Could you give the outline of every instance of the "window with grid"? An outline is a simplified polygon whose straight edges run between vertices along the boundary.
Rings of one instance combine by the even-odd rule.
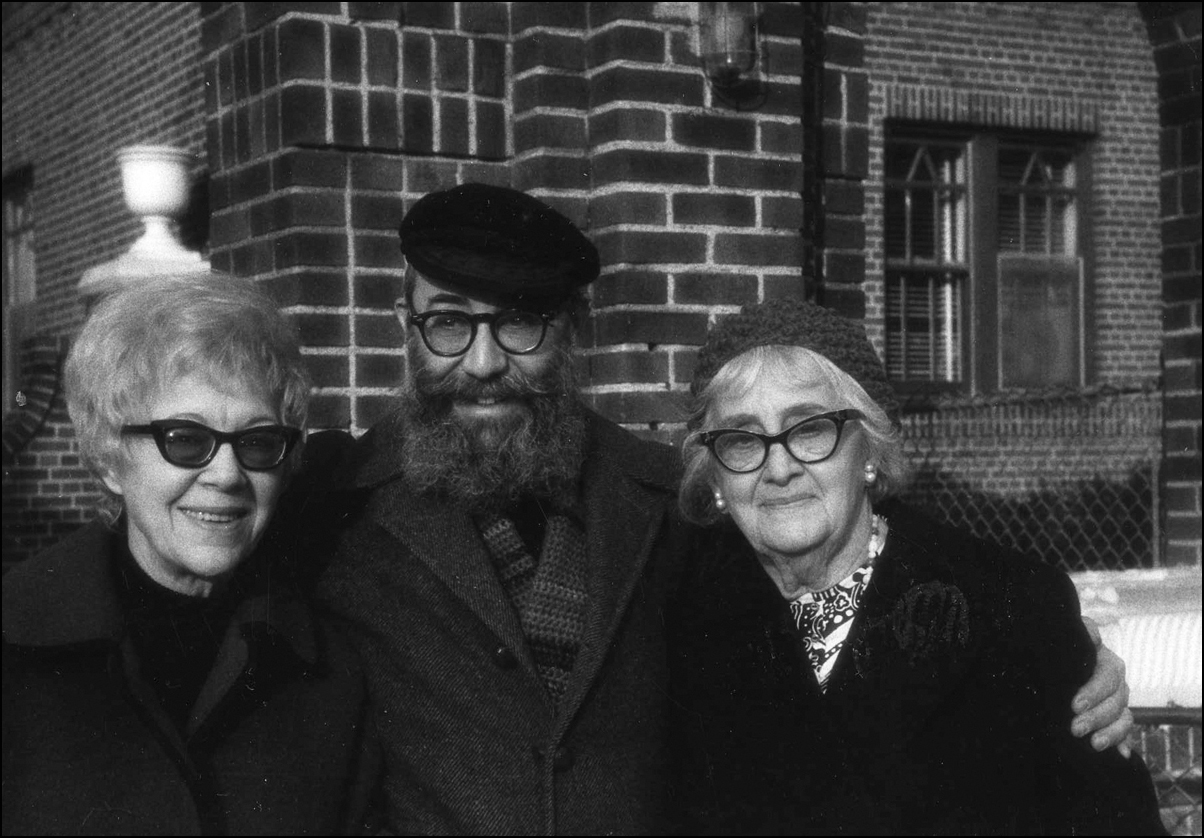
[[[884,165],[885,301],[886,364],[891,378],[903,385],[983,391],[1085,383],[1084,356],[1084,261],[1080,253],[1084,156],[1073,140],[894,130],[888,131]]]
[[[998,252],[997,259],[998,339],[1000,388],[1031,387],[1079,383],[1082,261],[1076,252],[1077,228],[1076,172],[1073,158],[1067,151],[1000,144],[998,152]]]
[[[963,379],[962,298],[969,270],[966,253],[967,203],[966,153],[963,144],[899,140],[888,146],[886,157],[886,274],[887,364],[890,376],[897,381],[959,382]]]

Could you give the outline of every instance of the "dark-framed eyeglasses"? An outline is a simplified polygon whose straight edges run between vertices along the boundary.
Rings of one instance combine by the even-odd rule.
[[[862,418],[863,414],[856,409],[844,409],[811,416],[773,435],[738,429],[719,429],[698,433],[694,439],[708,449],[723,467],[735,473],[749,473],[761,468],[767,459],[770,446],[781,443],[790,455],[800,463],[809,464],[820,462],[830,457],[838,446],[844,425],[848,421]]]
[[[200,468],[210,464],[222,444],[229,443],[238,462],[247,470],[260,471],[275,468],[285,459],[301,437],[301,431],[296,428],[277,425],[258,426],[235,432],[222,432],[193,421],[180,419],[153,420],[145,425],[122,425],[121,435],[152,435],[161,455],[170,464],[184,468]]]
[[[454,357],[466,353],[475,339],[478,324],[487,323],[494,339],[503,350],[512,354],[526,354],[536,351],[544,341],[549,323],[555,315],[518,309],[509,309],[495,312],[474,314],[455,310],[438,310],[410,314],[409,322],[417,326],[425,344],[432,353],[444,357]]]

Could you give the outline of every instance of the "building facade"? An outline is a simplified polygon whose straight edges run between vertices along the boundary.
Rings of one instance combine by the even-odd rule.
[[[197,153],[198,214],[184,226],[216,268],[260,279],[296,319],[317,384],[314,424],[362,431],[389,410],[401,366],[389,281],[401,264],[394,231],[406,208],[428,191],[471,180],[510,184],[554,203],[588,232],[604,257],[579,364],[593,407],[645,435],[675,441],[695,352],[713,321],[749,302],[803,294],[861,319],[907,398],[927,495],[956,492],[1027,510],[1042,489],[1061,480],[1096,493],[1081,503],[1117,512],[1107,487],[1131,482],[1150,538],[1124,566],[1200,563],[1199,96],[1199,5],[1106,3],[758,3],[756,63],[737,86],[718,86],[700,66],[700,25],[711,13],[707,3],[9,3],[4,35],[5,319],[5,557],[41,548],[86,519],[92,498],[56,390],[56,367],[86,311],[76,286],[83,271],[123,251],[141,227],[122,204],[114,153],[126,144],[169,143]]]
[[[4,323],[3,529],[5,566],[41,550],[91,518],[97,494],[79,460],[60,391],[59,368],[89,305],[79,286],[83,273],[124,253],[142,229],[123,202],[116,151],[140,143],[177,146],[195,154],[193,203],[179,234],[217,269],[259,279],[297,323],[316,385],[313,425],[362,431],[389,412],[403,367],[390,283],[402,266],[395,230],[406,209],[427,192],[474,180],[523,188],[561,209],[597,243],[603,261],[578,359],[587,402],[645,437],[678,442],[695,354],[713,323],[747,303],[803,295],[863,321],[905,400],[905,425],[917,471],[911,498],[953,522],[1076,571],[1085,606],[1114,629],[1108,644],[1125,651],[1138,692],[1149,660],[1141,617],[1159,602],[1194,602],[1195,678],[1173,686],[1196,696],[1188,716],[1152,716],[1142,734],[1175,834],[1199,834],[1199,584],[1201,560],[1201,176],[1200,11],[1199,3],[356,3],[3,3]],[[704,57],[705,30],[724,5],[752,7],[756,53],[738,71]],[[1182,621],[1170,613],[1154,641],[1161,649]],[[1187,580],[1169,597],[1164,580]]]

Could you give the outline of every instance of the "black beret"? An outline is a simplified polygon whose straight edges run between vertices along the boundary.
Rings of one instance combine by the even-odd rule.
[[[722,320],[709,334],[698,354],[690,392],[697,396],[726,363],[754,347],[774,345],[796,346],[809,349],[825,357],[857,382],[884,411],[893,423],[898,424],[900,405],[886,372],[861,324],[816,304],[796,298],[788,298],[747,305],[738,313]]]
[[[431,279],[452,283],[467,290],[512,296],[525,300],[553,304],[563,301],[577,288],[597,279],[601,266],[596,248],[570,220],[539,200],[515,189],[478,183],[468,183],[448,190],[431,193],[419,200],[404,217],[399,228],[402,253],[413,268]]]

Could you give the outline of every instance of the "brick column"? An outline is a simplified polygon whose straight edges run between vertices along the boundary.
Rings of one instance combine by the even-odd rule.
[[[589,92],[586,70],[589,7],[587,3],[518,2],[513,4],[513,101],[514,143],[513,186],[550,201],[582,228],[588,226],[586,199],[591,182],[587,143]]]
[[[649,20],[648,10],[623,4],[593,3],[589,4],[591,29],[586,50],[590,115],[587,141],[592,165],[591,234],[602,256],[603,276],[593,288],[594,317],[587,358],[593,405],[608,417],[654,433],[663,424],[681,421],[682,412],[671,384],[674,358],[684,346],[695,346],[706,336],[707,314],[677,309],[671,293],[673,263],[705,264],[708,238],[704,232],[675,230],[670,220],[672,202],[708,182],[707,153],[688,139],[674,145],[672,105],[701,106],[705,84],[693,58],[672,52],[677,42],[672,24],[687,25],[679,10],[669,10],[663,19]]]
[[[506,111],[509,17],[506,3],[228,3],[204,4],[203,45],[206,65],[208,146],[211,175],[212,261],[216,268],[261,279],[296,321],[317,389],[311,413],[313,426],[366,429],[391,408],[401,372],[400,331],[393,314],[394,284],[402,265],[395,232],[407,206],[423,194],[468,180],[508,182],[509,129]]]
[[[869,147],[869,81],[865,61],[866,8],[864,3],[828,3],[824,48],[824,102],[823,123],[824,205],[823,209],[824,283],[817,298],[820,302],[851,318],[862,320],[865,315],[865,295],[863,285],[866,275],[865,181],[868,175]]]
[[[1139,4],[1148,29],[1158,73],[1161,123],[1163,310],[1163,454],[1160,473],[1160,491],[1163,504],[1163,559],[1166,564],[1201,564],[1201,174],[1200,7],[1198,3]]]

